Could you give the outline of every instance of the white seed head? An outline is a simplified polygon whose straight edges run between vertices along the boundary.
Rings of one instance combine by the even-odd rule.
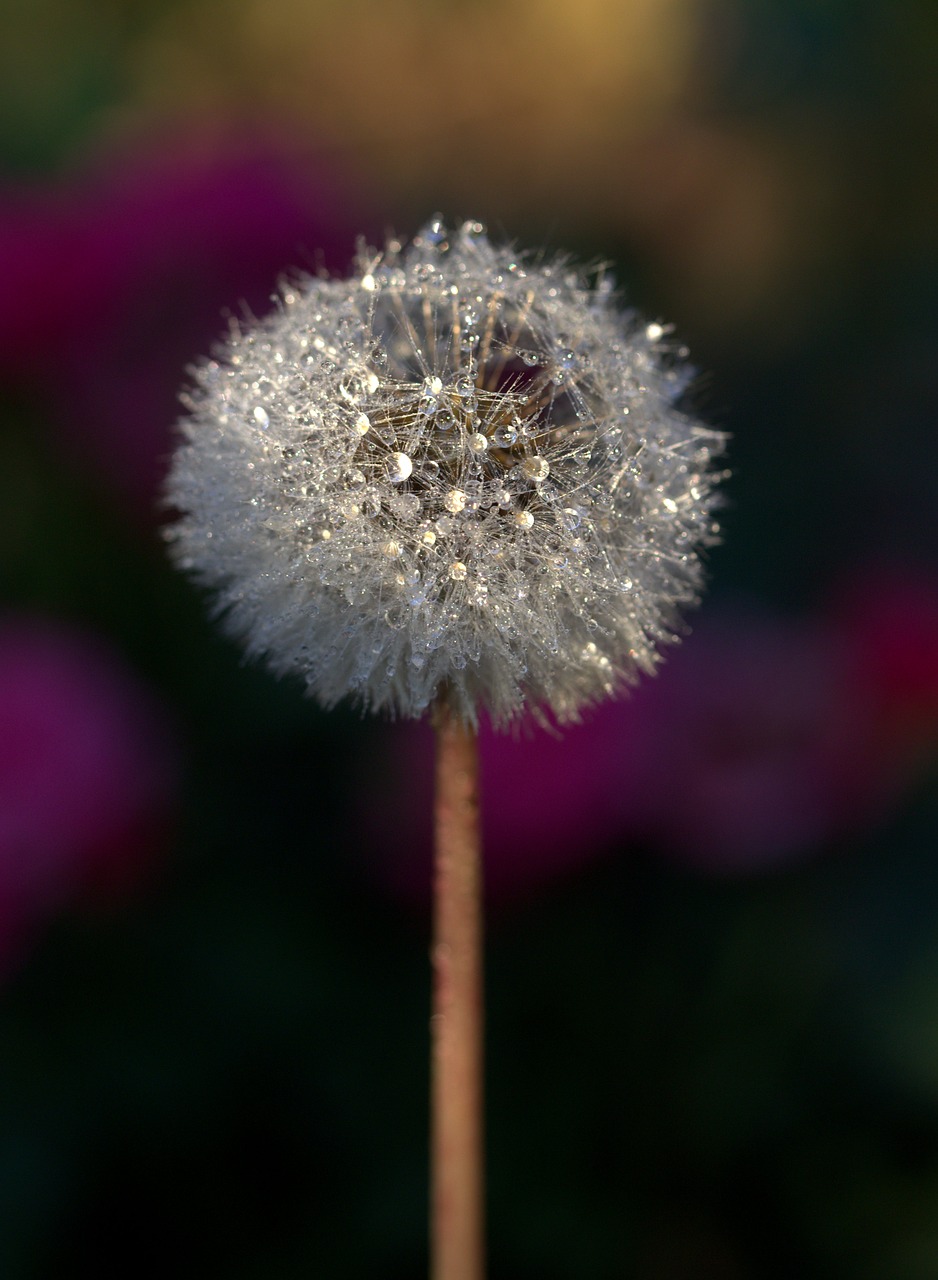
[[[435,218],[405,248],[363,249],[351,280],[306,278],[290,283],[274,313],[251,328],[235,327],[214,358],[197,366],[166,495],[180,515],[167,531],[177,563],[215,591],[229,629],[281,673],[298,673],[326,706],[350,695],[366,707],[419,717],[442,691],[470,723],[483,706],[498,723],[529,710],[564,721],[653,668],[678,626],[678,609],[696,602],[703,577],[699,550],[716,539],[713,459],[722,451],[724,437],[689,418],[679,404],[692,374],[660,325],[648,325],[618,305],[607,275],[586,276],[562,260],[529,259],[491,244],[478,222],[451,233]]]

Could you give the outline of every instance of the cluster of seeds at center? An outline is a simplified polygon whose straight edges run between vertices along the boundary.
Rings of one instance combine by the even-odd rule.
[[[380,380],[367,374],[354,380],[354,390],[346,386],[346,401],[355,400],[350,420],[357,439],[343,483],[347,494],[341,513],[348,519],[389,514],[388,529],[392,530],[400,523],[416,526],[417,546],[432,548],[440,535],[453,535],[480,511],[496,512],[520,530],[532,529],[536,521],[540,487],[550,474],[550,464],[540,451],[551,439],[530,389],[492,391],[478,385],[467,373],[445,385],[440,375],[429,375],[421,383]],[[453,559],[448,574],[453,581],[463,581],[469,573],[464,559]],[[394,558],[402,551],[396,537],[390,535],[383,549]]]

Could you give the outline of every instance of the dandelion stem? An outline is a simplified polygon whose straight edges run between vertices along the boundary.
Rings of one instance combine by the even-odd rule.
[[[430,1224],[431,1280],[482,1280],[484,1263],[483,1229],[481,888],[477,735],[440,699],[434,717],[437,739],[435,823],[435,901],[434,905],[431,1094],[431,1185]]]

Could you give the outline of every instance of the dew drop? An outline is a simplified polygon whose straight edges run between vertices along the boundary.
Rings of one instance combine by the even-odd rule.
[[[496,428],[493,434],[493,440],[498,447],[505,448],[511,447],[517,440],[518,436],[516,431],[513,426],[506,424],[502,424]]]
[[[266,429],[269,425],[269,415],[263,407],[258,406],[254,410],[254,418],[261,427]]]
[[[544,481],[550,473],[550,466],[546,459],[537,455],[532,455],[524,460],[522,465],[524,472],[528,477],[536,482]]]
[[[390,501],[391,512],[402,519],[409,520],[414,519],[419,513],[421,505],[420,499],[415,493],[402,493],[393,495]]]
[[[453,514],[461,512],[465,508],[467,499],[466,493],[458,489],[452,489],[446,493],[443,503],[445,509]]]
[[[514,517],[515,522],[520,528],[527,529],[532,528],[535,522],[534,517],[530,511],[524,510],[516,513]]]
[[[466,579],[468,572],[467,567],[462,561],[454,561],[449,568],[449,577],[455,581],[461,581]]]
[[[413,464],[411,458],[405,452],[393,452],[390,456],[387,466],[387,475],[392,484],[402,483],[408,479],[413,472]]]

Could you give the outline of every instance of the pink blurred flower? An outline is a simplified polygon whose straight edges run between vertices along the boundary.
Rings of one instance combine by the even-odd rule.
[[[868,566],[842,589],[834,615],[841,630],[850,637],[855,656],[856,678],[877,702],[882,735],[902,740],[907,745],[934,743],[938,718],[938,579],[927,572],[910,566]]]
[[[876,737],[874,707],[855,682],[850,639],[822,621],[796,621],[754,612],[733,612],[709,616],[663,670],[660,679],[639,691],[632,706],[623,707],[627,733],[640,741],[646,812],[634,832],[666,855],[709,871],[756,871],[795,860],[867,823],[882,806],[887,788]]]
[[[21,616],[0,619],[0,972],[8,970],[37,926],[79,893],[111,894],[132,887],[149,865],[167,831],[174,791],[174,760],[163,710],[103,641],[59,624]]]
[[[110,159],[108,165],[79,179],[43,188],[0,192],[0,377],[30,380],[51,402],[59,427],[73,448],[90,459],[129,499],[151,511],[170,445],[185,365],[221,335],[225,307],[240,315],[242,304],[265,310],[279,274],[286,268],[346,268],[362,218],[358,207],[350,210],[337,173],[321,164],[309,169],[283,147],[262,137],[221,146],[195,136]]]
[[[873,593],[878,607],[844,609],[833,619],[791,620],[754,609],[711,610],[688,640],[670,655],[660,673],[625,699],[596,710],[582,726],[554,738],[539,730],[520,740],[483,731],[481,738],[486,877],[493,897],[508,897],[583,866],[613,849],[640,846],[680,863],[713,873],[751,873],[794,862],[876,823],[914,779],[907,747],[938,736],[938,596],[895,580]],[[415,898],[429,892],[432,735],[424,725],[393,729],[379,845],[388,843],[388,815],[397,813],[412,840],[392,858],[389,873],[394,884]]]

